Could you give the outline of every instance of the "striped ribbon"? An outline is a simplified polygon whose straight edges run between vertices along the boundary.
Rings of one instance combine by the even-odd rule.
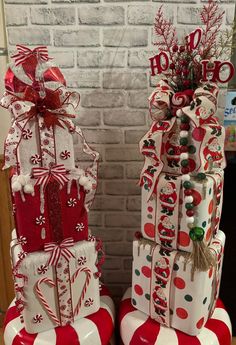
[[[42,185],[43,189],[45,189],[50,180],[54,180],[56,181],[63,187],[65,183],[69,180],[67,176],[66,177],[67,172],[63,164],[60,165],[56,165],[51,168],[44,167],[40,167],[34,168],[32,170],[33,177],[38,179],[37,180],[36,185]]]
[[[47,252],[51,252],[51,254],[50,258],[48,262],[48,266],[52,265],[56,266],[58,262],[61,255],[62,256],[68,261],[74,256],[68,248],[68,247],[72,247],[74,245],[74,241],[72,238],[68,238],[64,240],[59,244],[53,243],[48,243],[44,245],[44,251]]]
[[[46,46],[41,46],[37,47],[32,50],[29,48],[25,46],[21,45],[16,45],[17,51],[19,51],[15,54],[11,56],[11,57],[15,59],[16,66],[17,66],[24,63],[28,58],[34,55],[40,60],[47,61],[49,60],[48,54],[48,50]]]

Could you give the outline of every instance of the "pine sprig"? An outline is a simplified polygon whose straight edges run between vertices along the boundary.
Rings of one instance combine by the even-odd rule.
[[[159,39],[158,41],[153,44],[157,46],[158,46],[159,50],[162,51],[168,52],[170,56],[170,58],[173,62],[173,59],[171,47],[178,44],[178,40],[177,36],[176,29],[169,20],[165,19],[162,8],[164,6],[160,6],[160,7],[157,12],[155,19],[154,28],[156,35]]]
[[[223,18],[225,11],[220,12],[218,4],[214,1],[212,0],[208,0],[208,4],[203,6],[203,8],[200,13],[200,16],[201,20],[205,27],[203,30],[203,33],[201,45],[204,48],[199,51],[199,54],[203,60],[204,59],[209,58],[215,55],[217,50],[217,46],[216,42],[218,33],[220,28],[222,24]]]

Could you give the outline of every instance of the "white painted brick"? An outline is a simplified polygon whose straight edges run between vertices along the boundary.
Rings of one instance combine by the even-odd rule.
[[[125,142],[128,144],[138,144],[141,139],[145,134],[148,131],[146,130],[125,130]]]
[[[106,256],[106,259],[103,265],[103,270],[114,270],[121,269],[122,261],[121,262],[120,258],[114,257],[110,257]]]
[[[198,3],[198,0],[163,0],[165,1],[161,0],[151,0],[155,2],[159,2],[163,4],[164,3]],[[172,4],[168,5],[171,6],[171,5]]]
[[[74,121],[78,126],[99,126],[101,122],[101,112],[97,110],[83,109],[79,108],[78,113],[78,115]]]
[[[132,1],[138,2],[142,2],[149,1],[151,0],[104,0],[104,2],[134,2]]]
[[[114,164],[105,164],[105,163],[99,165],[98,174],[99,178],[106,179],[122,179],[124,176],[124,168],[122,165]]]
[[[14,28],[12,27],[7,30],[8,34],[9,44],[13,45],[21,43],[21,44],[32,45],[50,45],[50,33],[48,29],[40,28],[30,28],[24,28],[18,27]]]
[[[230,24],[229,25],[233,24],[234,18],[234,14],[235,14],[233,5],[232,8],[230,5],[230,8],[227,8],[225,9],[226,13],[226,24]]]
[[[177,22],[180,24],[201,24],[201,20],[200,15],[201,8],[200,7],[196,7],[178,6],[177,11]]]
[[[140,213],[135,214],[134,212],[126,213],[128,214],[123,213],[116,212],[116,213],[105,214],[105,224],[106,226],[115,227],[122,227],[126,228],[133,227],[140,227],[141,216]]]
[[[132,262],[133,262],[132,258],[127,258],[129,259],[124,259],[123,264],[124,269],[127,270],[131,270],[132,268]]]
[[[128,106],[132,108],[136,108],[140,109],[141,108],[145,109],[148,108],[148,98],[149,94],[146,90],[142,90],[142,91],[134,91],[129,92],[128,101]]]
[[[64,8],[31,8],[30,15],[32,24],[45,25],[68,25],[75,24],[75,12],[74,8],[66,8],[62,7]]]
[[[125,208],[126,202],[125,204],[125,199],[124,197],[110,196],[97,196],[94,201],[93,204],[93,209],[96,210],[118,211],[123,211]]]
[[[127,271],[115,271],[115,273],[114,273],[110,271],[106,271],[105,273],[104,271],[104,279],[105,285],[107,282],[112,283],[119,283],[122,281],[130,284],[131,283],[131,279],[132,275],[131,272]],[[128,251],[128,247],[125,251],[124,249],[123,252],[129,252],[130,256],[132,254],[132,250],[130,251]],[[128,255],[123,253],[122,253],[119,255]],[[124,247],[124,244],[123,245]]]
[[[124,67],[126,62],[126,55],[125,51],[97,51],[91,50],[93,51],[79,51],[77,54],[77,61],[78,67],[97,67],[101,68],[106,67]]]
[[[147,46],[148,44],[148,31],[147,29],[143,29],[135,28],[135,30],[132,28],[123,27],[125,28],[120,28],[104,29],[103,36],[103,45],[109,47],[128,47]]]
[[[84,46],[98,46],[100,45],[99,40],[99,30],[97,29],[84,29],[80,28],[79,30],[72,30],[68,29],[64,30],[54,30],[54,42],[55,46],[65,46],[70,47],[79,46],[83,47]]]
[[[118,92],[93,91],[87,94],[82,95],[81,101],[81,105],[84,107],[88,107],[89,108],[93,107],[100,108],[110,108],[119,107],[123,106],[124,102],[124,94],[122,91]]]
[[[142,72],[131,72],[133,73],[125,72],[104,72],[103,75],[103,87],[107,89],[107,88],[120,89],[145,89],[147,86],[147,77],[146,73]]]
[[[141,209],[141,197],[139,196],[131,196],[133,197],[128,197],[127,202],[127,210],[130,211],[140,211]]]
[[[145,67],[145,68],[150,66],[149,58],[155,55],[157,52],[153,51],[137,50],[131,50],[130,52],[129,50],[128,61],[128,66],[131,67]]]
[[[116,229],[115,231],[113,230],[115,229],[106,227],[107,228],[92,227],[91,225],[91,229],[94,236],[101,238],[103,242],[115,242],[122,241],[126,234],[126,231],[123,229]]]
[[[52,58],[53,56],[53,63],[54,61],[56,65],[62,68],[69,68],[74,67],[74,55],[73,51],[51,51],[51,49],[50,48],[49,54]]]
[[[126,235],[126,241],[129,242],[133,242],[133,241],[135,237],[135,233],[137,230],[137,228],[135,228],[131,230],[127,230]]]
[[[87,141],[90,143],[107,144],[116,144],[121,142],[123,137],[123,135],[121,131],[117,129],[116,130],[104,129],[85,129],[83,131]]]
[[[4,2],[7,4],[47,4],[48,2],[48,0],[5,0]]]
[[[157,6],[150,5],[145,4],[147,5],[132,5],[128,6],[128,22],[129,24],[142,25],[153,25],[155,20],[155,16],[157,11]],[[164,7],[163,11],[164,11],[166,17],[172,22],[173,22],[173,8],[171,7]]]
[[[131,163],[127,163],[126,166],[126,177],[130,179],[138,179],[140,178],[140,174],[142,170],[144,163],[142,162],[133,162]],[[142,156],[139,152],[140,156],[141,158]]]
[[[73,70],[69,69],[67,70],[63,70],[63,74],[65,75],[67,81],[67,85],[70,87],[77,88],[96,88],[100,87],[100,75],[99,71],[95,70],[91,71],[87,70]]]
[[[134,110],[128,110],[124,109],[122,110],[114,109],[116,110],[111,110],[105,111],[103,116],[105,125],[116,126],[137,126],[144,125],[145,123],[145,113],[144,111]]]
[[[123,7],[119,6],[100,6],[96,7],[86,6],[81,6],[78,10],[78,16],[79,22],[80,24],[99,25],[111,25],[124,24],[124,16],[125,12]]]
[[[101,1],[99,0],[51,0],[53,4],[54,3],[68,3],[70,4],[73,3],[71,4],[76,3],[98,3]]]
[[[131,252],[130,251],[131,248],[130,243],[127,247],[129,248],[123,248],[123,249],[120,247],[124,246],[124,243],[120,242],[114,242],[114,247],[107,244],[106,243],[106,248],[109,250],[105,252],[109,255],[118,255],[116,256],[125,255],[130,255]],[[115,229],[111,230],[114,231],[114,230]]]
[[[119,181],[115,180],[117,181],[105,181],[104,188],[105,194],[110,195],[139,195],[140,193],[140,187],[133,181]]]
[[[122,147],[121,145],[118,147],[116,147],[106,148],[105,152],[105,156],[107,161],[128,161],[126,162],[133,161],[141,161],[142,159],[142,157],[140,153],[139,154],[138,146],[134,148],[135,147],[127,147],[127,145]]]
[[[28,20],[27,19],[27,9],[21,6],[22,7],[12,6],[7,6],[6,5],[5,10],[6,26],[16,26],[27,25]]]

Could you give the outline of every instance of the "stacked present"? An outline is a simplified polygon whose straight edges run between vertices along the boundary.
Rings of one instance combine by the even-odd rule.
[[[11,167],[10,181],[16,228],[11,244],[12,266],[15,286],[16,304],[26,331],[32,334],[71,324],[80,319],[98,311],[100,307],[99,280],[101,265],[104,260],[101,241],[92,236],[88,229],[88,213],[93,201],[97,184],[97,171],[98,153],[90,148],[86,142],[81,129],[72,122],[80,99],[79,93],[67,90],[65,80],[59,68],[51,63],[46,47],[39,47],[32,50],[19,44],[17,53],[13,56],[14,62],[8,68],[5,79],[6,91],[1,101],[1,105],[9,110],[12,118],[11,127],[5,142],[5,168]],[[74,157],[80,155],[81,162],[87,154],[92,162],[84,169]],[[80,142],[81,145],[74,146],[73,142]],[[76,154],[75,147],[82,152]]]
[[[161,73],[165,75],[159,82],[149,98],[149,107],[152,123],[147,133],[140,141],[140,151],[144,157],[144,166],[140,175],[141,197],[141,229],[133,245],[132,305],[162,325],[175,328],[195,337],[199,333],[213,313],[219,293],[225,238],[224,233],[219,228],[222,206],[222,199],[225,162],[224,151],[225,131],[216,117],[218,89],[217,82],[227,82],[232,76],[234,72],[233,66],[228,62],[213,61],[212,51],[217,34],[215,30],[211,42],[207,41],[209,33],[199,28],[186,37],[181,45],[177,41],[176,32],[171,23],[164,19],[161,7],[156,15],[155,30],[159,40],[160,53],[150,59],[152,75]],[[218,12],[218,6],[210,0],[203,8],[201,15],[203,21],[207,13],[216,19],[218,26],[224,14]],[[220,70],[224,67],[228,68],[227,77],[223,80]]]

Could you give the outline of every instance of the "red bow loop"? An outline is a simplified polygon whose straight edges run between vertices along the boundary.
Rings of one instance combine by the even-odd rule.
[[[16,47],[18,51],[17,53],[11,56],[11,57],[15,59],[15,62],[16,66],[17,66],[24,63],[24,62],[32,56],[36,56],[37,60],[40,61],[47,61],[50,59],[48,55],[48,50],[46,46],[41,46],[37,47],[32,50],[29,48],[25,46],[21,45],[17,45]]]

